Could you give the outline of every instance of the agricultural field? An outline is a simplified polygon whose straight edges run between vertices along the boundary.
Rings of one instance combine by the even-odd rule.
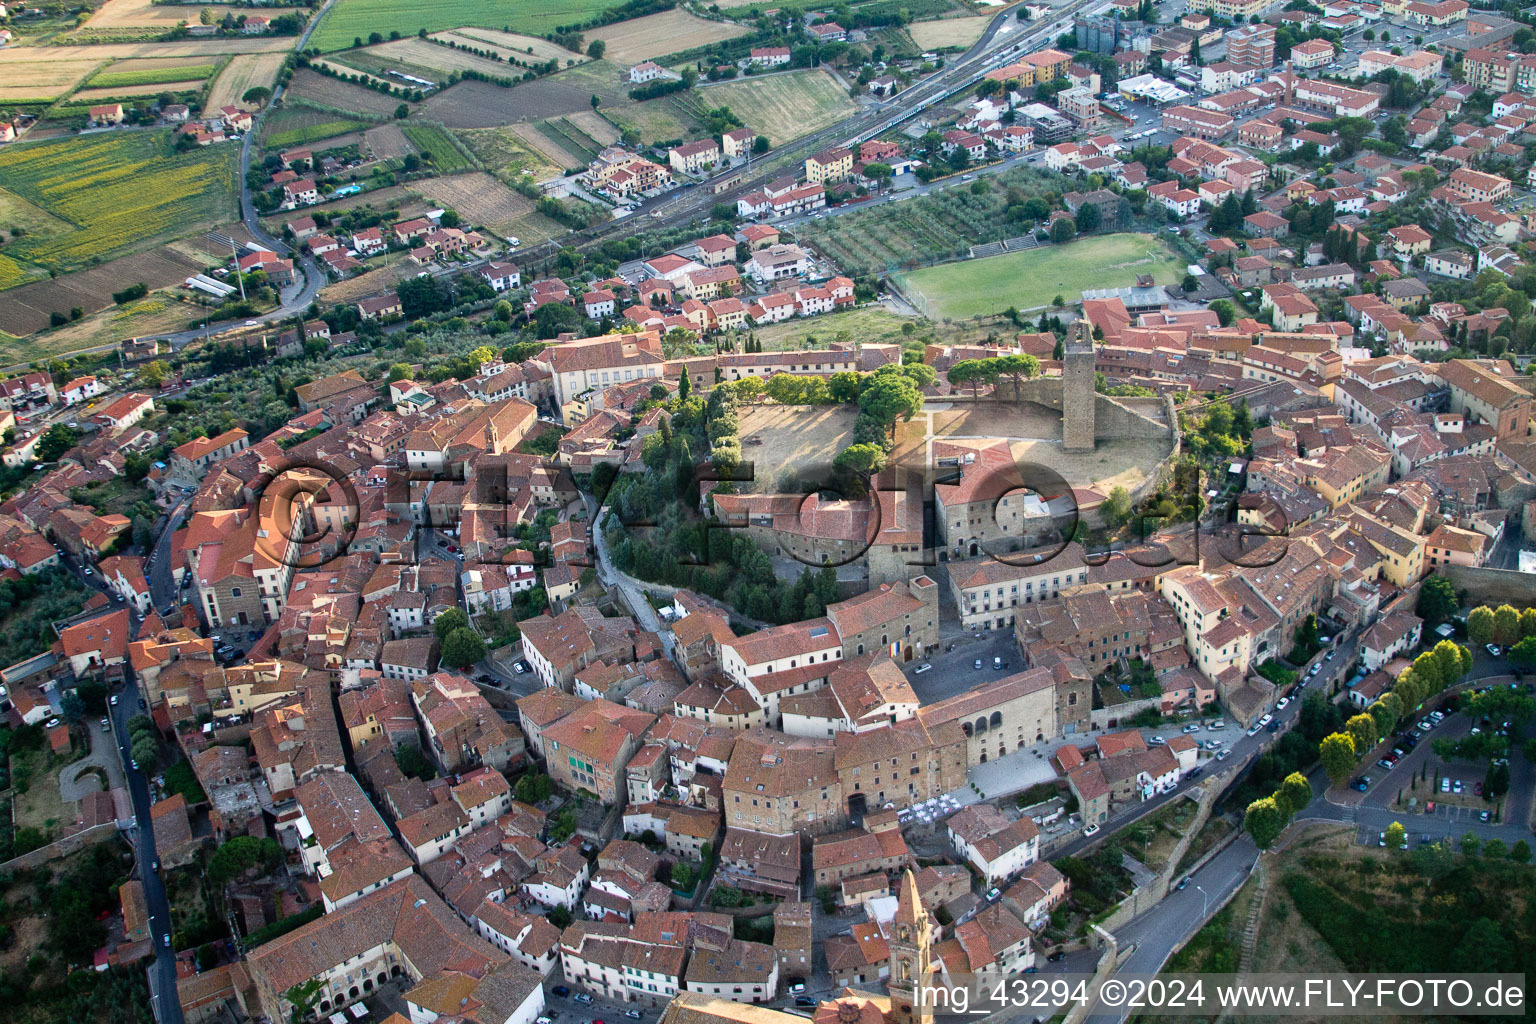
[[[551,143],[573,155],[579,163],[587,163],[594,159],[603,147],[568,118],[559,118],[540,122],[537,128]]]
[[[412,186],[438,207],[455,210],[466,223],[485,226],[500,236],[517,234],[512,225],[534,210],[534,203],[485,172],[473,172],[412,182]]]
[[[188,41],[115,42],[80,45],[44,46],[11,45],[0,49],[0,74],[9,75],[8,69],[15,64],[86,60],[85,53],[97,63],[116,60],[162,58],[194,59],[203,63],[224,54],[286,52],[294,46],[292,37],[270,36],[242,36]]]
[[[386,71],[398,71],[442,83],[455,71],[472,70],[489,76],[500,77],[515,76],[518,72],[511,65],[417,38],[412,37],[333,55],[331,60],[356,69],[378,75]]]
[[[924,50],[932,50],[948,47],[968,48],[977,41],[993,19],[993,14],[979,16],[951,18],[926,21],[915,21],[905,26],[908,35]]]
[[[564,119],[603,148],[620,142],[620,132],[597,111],[580,111]]]
[[[294,74],[285,93],[285,101],[306,101],[316,107],[329,109],[337,113],[350,112],[380,118],[392,117],[400,102],[397,98],[329,77],[307,69],[298,69]]]
[[[369,129],[363,134],[362,147],[367,157],[376,160],[382,160],[402,158],[415,151],[399,126],[394,124],[389,124]]]
[[[823,128],[855,113],[857,109],[845,89],[823,70],[802,70],[791,73],[734,81],[697,90],[692,99],[711,108],[726,106],[757,133],[767,135],[771,143],[776,146]]]
[[[75,229],[52,237],[14,239],[5,249],[9,257],[63,273],[91,261],[110,259],[191,232],[229,216],[237,194],[238,146],[221,146],[183,153],[174,152],[170,130],[126,131],[10,147],[0,152],[0,178],[12,192],[70,223]]]
[[[585,33],[587,40],[603,40],[606,44],[605,58],[626,64],[632,64],[738,37],[751,31],[745,26],[705,19],[678,9],[663,12],[598,28]]]
[[[527,35],[471,26],[448,32],[434,33],[432,38],[444,38],[448,40],[495,51],[504,58],[510,54],[523,61],[546,62],[552,59],[559,60],[563,65],[569,61],[584,62],[585,57],[543,38]]]
[[[107,0],[85,23],[80,32],[86,34],[108,30],[170,29],[181,23],[196,24],[202,10],[209,10],[214,21],[219,21],[227,14],[240,15],[237,8],[215,5],[200,7],[176,5],[155,5],[149,0]]]
[[[411,123],[400,126],[405,137],[439,174],[446,175],[472,170],[473,166],[453,138],[442,126],[424,123]]]
[[[206,109],[217,110],[225,106],[240,106],[254,110],[254,105],[244,104],[241,98],[249,89],[259,86],[271,89],[286,57],[282,52],[261,54],[234,56],[214,81],[205,104]]]
[[[176,94],[201,90],[205,79],[98,88],[93,86],[76,91],[70,98],[71,104],[86,104],[121,99],[131,99],[135,97],[155,96],[161,93]]]
[[[0,331],[20,338],[48,327],[50,312],[69,313],[73,307],[80,307],[88,320],[97,311],[121,312],[113,306],[111,295],[129,283],[143,282],[153,290],[178,284],[188,276],[206,269],[210,260],[199,259],[169,246],[159,247],[50,280],[40,280],[4,291],[5,301],[0,304]],[[80,324],[73,324],[38,337],[31,342],[51,353],[69,351],[89,346],[69,340]],[[193,315],[187,312],[182,321]],[[0,264],[5,255],[0,251]]]
[[[141,61],[127,60],[116,63],[90,80],[89,85],[94,89],[121,87],[164,85],[173,91],[176,87],[173,83],[193,81],[200,82],[212,76],[218,69],[218,64],[171,62],[160,60]]]
[[[263,123],[263,145],[270,150],[308,144],[339,135],[371,128],[371,123],[341,116],[332,112],[292,104],[272,113]]]
[[[801,225],[796,233],[825,251],[849,276],[884,273],[967,256],[970,245],[1022,235],[1030,224],[1009,214],[1027,198],[1049,195],[1060,188],[1059,176],[1021,166],[981,180],[966,188],[951,188],[917,197],[912,197]]]
[[[53,100],[75,87],[86,75],[102,65],[103,61],[79,56],[81,50],[75,49],[73,59],[46,60],[0,63],[0,102],[15,102],[31,100]],[[10,53],[23,52],[18,48]]]
[[[492,0],[445,0],[425,5],[416,0],[338,0],[317,27],[309,43],[324,52],[352,47],[356,38],[366,39],[371,33],[397,30],[403,35],[415,35],[422,27],[431,32],[467,26],[477,26],[538,35],[553,31],[556,27],[582,22],[611,5],[609,0],[519,0],[514,5]]]
[[[536,137],[531,141],[522,136],[529,126],[520,125],[494,128],[465,129],[456,133],[481,163],[503,180],[510,182],[524,176],[538,182],[556,176],[575,164],[562,149],[556,155],[545,151],[547,143],[535,130],[528,132]]]
[[[1009,304],[1025,310],[1048,306],[1058,294],[1069,304],[1078,300],[1084,287],[1102,288],[1130,286],[1140,274],[1151,273],[1159,284],[1175,284],[1182,278],[1185,265],[1155,236],[1138,233],[1124,233],[1092,237],[979,260],[965,260],[914,271],[898,278],[904,289],[926,303],[931,318],[957,318],[998,312]]]
[[[419,108],[424,116],[454,129],[488,128],[591,112],[590,97],[599,96],[602,116],[620,127],[636,127],[645,143],[689,137],[698,124],[677,95],[639,103],[628,98],[628,89],[620,82],[621,66],[605,59],[595,60],[507,89],[481,82],[463,82],[427,98]],[[523,138],[558,162],[560,157],[524,134]]]

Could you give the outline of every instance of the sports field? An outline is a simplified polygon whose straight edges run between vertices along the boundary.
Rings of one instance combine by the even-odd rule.
[[[749,127],[759,134],[766,135],[775,146],[823,128],[853,114],[857,109],[843,88],[824,71],[817,69],[746,79],[695,90],[691,97],[711,108],[726,106]]]
[[[1062,245],[1052,245],[1017,253],[940,265],[897,276],[903,287],[926,301],[930,318],[955,318],[999,312],[1009,306],[1024,310],[1050,305],[1057,294],[1070,303],[1080,298],[1083,289],[1133,286],[1139,274],[1151,273],[1160,285],[1180,282],[1185,271],[1183,262],[1170,253],[1161,240],[1149,234],[1123,233],[1081,239]]]
[[[559,27],[582,22],[611,5],[610,0],[516,0],[515,4],[494,0],[436,0],[428,5],[416,0],[338,0],[320,23],[310,40],[310,45],[327,52],[352,47],[356,38],[367,39],[371,33],[397,31],[403,36],[414,36],[422,27],[432,32],[468,26],[502,29],[540,36]]]

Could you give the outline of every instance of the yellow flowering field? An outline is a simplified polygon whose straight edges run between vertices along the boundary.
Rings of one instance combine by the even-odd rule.
[[[231,217],[236,204],[238,146],[230,143],[176,153],[171,130],[116,131],[9,147],[0,152],[0,176],[7,188],[71,225],[72,229],[47,237],[24,237],[7,245],[6,252],[11,258],[62,272],[134,252],[148,245],[191,234]],[[6,269],[0,265],[0,288],[8,287]]]

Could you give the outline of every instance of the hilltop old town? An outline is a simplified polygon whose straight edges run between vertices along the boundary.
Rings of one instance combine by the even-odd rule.
[[[689,0],[229,0],[4,0],[0,23],[0,996],[16,1024],[931,1024],[945,1015],[1118,1024],[1144,1012],[1108,998],[1135,978],[1499,975],[1511,994],[1486,1020],[1525,1020],[1518,996],[1536,962],[1536,8],[1488,0],[849,0],[819,5]],[[1402,1005],[1331,1007],[1325,1014],[1396,1017]],[[1227,1020],[1253,1011],[1208,1003],[1188,1013]]]

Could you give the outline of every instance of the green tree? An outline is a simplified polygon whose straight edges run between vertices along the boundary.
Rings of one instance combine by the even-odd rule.
[[[886,466],[887,454],[881,447],[869,444],[855,444],[846,448],[835,457],[834,464],[839,467],[846,468],[868,475],[880,472]]]
[[[1502,645],[1514,644],[1520,637],[1520,613],[1510,605],[1506,604],[1497,608],[1493,614],[1494,625],[1493,629],[1494,643]]]
[[[1507,656],[1509,663],[1513,666],[1524,671],[1536,669],[1536,636],[1529,636],[1522,639],[1509,649]]]
[[[1292,817],[1300,813],[1311,801],[1314,795],[1311,784],[1301,772],[1297,771],[1286,776],[1276,794],[1276,802]]]
[[[80,435],[79,431],[62,422],[51,425],[38,441],[34,449],[35,457],[42,462],[54,462],[78,443]]]
[[[1288,817],[1279,806],[1273,796],[1256,800],[1249,804],[1245,812],[1244,821],[1244,828],[1248,831],[1256,846],[1262,850],[1268,849],[1279,836],[1288,822]]]
[[[1476,855],[1480,847],[1480,841],[1476,835],[1469,831],[1460,839],[1459,844],[1462,854],[1467,857],[1471,857]]]
[[[1354,749],[1362,755],[1372,749],[1380,739],[1375,720],[1370,715],[1362,713],[1354,716],[1347,720],[1345,727],[1353,741]]]
[[[1324,737],[1319,746],[1319,756],[1325,772],[1334,786],[1342,784],[1353,771],[1356,760],[1355,744],[1350,733],[1334,733]]]
[[[1509,859],[1521,864],[1529,863],[1531,856],[1531,848],[1528,842],[1522,839],[1515,842],[1511,847],[1509,853]]]
[[[271,90],[264,86],[253,86],[242,95],[242,102],[257,106],[263,106],[271,96]]]
[[[1134,511],[1129,493],[1124,486],[1116,485],[1109,493],[1099,507],[1100,514],[1106,525],[1112,530],[1118,530],[1130,522]]]
[[[1428,624],[1436,624],[1451,618],[1456,612],[1458,605],[1454,586],[1448,578],[1437,573],[1430,573],[1422,583],[1416,606],[1416,614]]]
[[[434,633],[441,640],[445,640],[453,631],[470,626],[467,614],[460,608],[448,608],[437,616],[432,625]]]
[[[1385,840],[1389,849],[1400,849],[1406,841],[1406,830],[1401,823],[1394,821],[1385,829]]]
[[[461,627],[450,632],[442,643],[442,661],[454,668],[466,669],[482,660],[486,653],[485,644],[475,631],[467,627]]]
[[[391,365],[388,374],[388,382],[393,383],[402,380],[409,380],[413,376],[414,371],[411,365],[402,362]]]
[[[922,409],[923,400],[921,394],[911,379],[897,372],[889,373],[876,373],[870,377],[859,398],[860,412],[869,416],[886,430],[891,432],[897,419],[909,420]]]
[[[606,51],[606,43],[602,40],[593,40],[588,46],[587,51],[587,55],[595,60],[602,59]]]
[[[1230,325],[1235,318],[1235,309],[1232,303],[1225,299],[1218,299],[1209,304],[1209,310],[1217,315],[1220,325],[1224,327]]]
[[[1485,606],[1478,606],[1469,612],[1467,622],[1468,637],[1475,645],[1482,646],[1493,642],[1495,631],[1495,623],[1493,610]]]

